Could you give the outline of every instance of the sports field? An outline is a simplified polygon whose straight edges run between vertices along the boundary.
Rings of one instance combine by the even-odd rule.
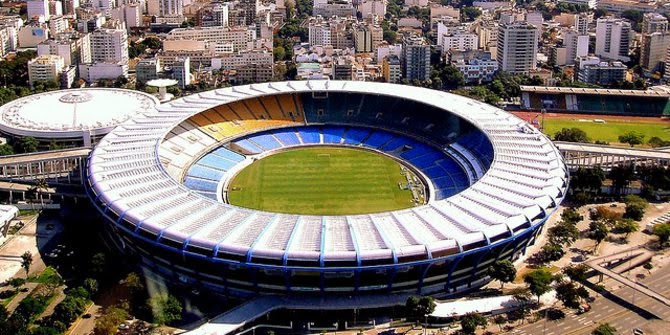
[[[232,204],[244,207],[276,212],[301,214],[334,215],[373,213],[412,207],[412,193],[408,190],[400,190],[399,183],[407,184],[406,178],[401,172],[400,164],[395,160],[373,152],[347,148],[318,147],[291,150],[267,157],[253,163],[235,176],[228,187],[228,200]]]
[[[592,141],[605,141],[611,144],[618,144],[618,137],[628,132],[633,131],[643,134],[645,143],[650,138],[656,136],[664,140],[670,141],[670,120],[658,117],[613,116],[592,114],[587,115],[581,114],[570,114],[546,113],[544,122],[545,133],[553,138],[554,134],[564,128],[570,128],[575,127],[584,130]],[[535,112],[514,112],[514,114],[529,122],[536,121],[536,127],[541,123],[541,116]],[[603,120],[604,123],[596,122],[593,120]]]

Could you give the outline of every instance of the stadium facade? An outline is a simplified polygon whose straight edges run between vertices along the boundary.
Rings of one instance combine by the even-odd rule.
[[[545,136],[521,120],[497,108],[464,97],[421,88],[388,84],[341,81],[305,81],[256,84],[215,90],[186,97],[155,107],[157,111],[130,119],[102,139],[89,158],[87,192],[96,206],[109,222],[110,234],[123,251],[138,255],[149,269],[177,283],[226,295],[247,297],[262,294],[316,295],[355,295],[400,293],[414,293],[442,296],[479,287],[489,281],[488,269],[495,260],[519,258],[542,230],[543,224],[561,202],[567,189],[567,170],[557,149]],[[237,207],[226,203],[227,180],[256,156],[306,145],[334,145],[364,148],[396,157],[421,175],[431,192],[427,204],[403,210],[362,215],[324,216],[272,213]]]

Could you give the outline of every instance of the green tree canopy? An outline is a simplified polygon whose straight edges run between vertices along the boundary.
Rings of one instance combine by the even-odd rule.
[[[615,335],[618,333],[617,332],[616,328],[612,326],[608,323],[601,323],[590,333],[593,335]]]
[[[489,276],[494,279],[500,281],[501,286],[501,290],[506,282],[511,282],[515,279],[516,275],[516,269],[513,264],[513,263],[508,260],[497,260],[489,269]]]
[[[589,143],[590,141],[589,137],[587,136],[586,132],[579,128],[574,127],[572,128],[563,128],[558,132],[554,136],[554,140],[559,141],[574,142],[585,143]]]
[[[624,200],[626,205],[626,209],[624,214],[624,218],[628,218],[632,219],[636,221],[641,221],[644,215],[646,209],[648,205],[648,202],[642,198],[636,195],[627,195]]]
[[[183,309],[180,301],[175,296],[168,294],[159,294],[149,299],[147,303],[152,312],[154,322],[161,325],[171,324],[181,319],[182,309]]]
[[[480,326],[484,327],[488,324],[488,320],[480,314],[475,312],[471,312],[466,314],[461,318],[460,322],[463,333],[468,334],[475,334],[476,329]]]
[[[670,238],[670,223],[662,223],[654,226],[653,230],[653,234],[659,237],[659,243],[662,245],[666,243]]]
[[[607,237],[609,233],[609,229],[606,224],[601,221],[592,221],[589,225],[589,238],[596,241],[596,247]]]
[[[552,273],[545,269],[538,269],[527,273],[524,277],[524,282],[526,282],[531,293],[535,295],[539,301],[541,295],[551,290],[551,284],[554,280]]]
[[[645,135],[634,131],[630,131],[618,137],[619,142],[628,144],[632,147],[644,143],[644,139]]]

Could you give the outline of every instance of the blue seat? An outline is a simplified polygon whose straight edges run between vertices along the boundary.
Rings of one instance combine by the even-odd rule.
[[[364,145],[370,147],[377,149],[388,142],[395,137],[391,134],[386,132],[378,131],[374,131],[363,143]]]
[[[295,129],[291,128],[287,129],[280,129],[275,131],[274,134],[277,139],[286,146],[299,145],[300,141],[297,136],[295,132]]]
[[[444,155],[438,152],[428,152],[430,153],[409,160],[410,164],[411,163],[418,168],[422,169],[430,166],[435,164],[436,161],[443,158],[445,156]]]
[[[221,147],[211,152],[214,154],[234,162],[239,162],[243,161],[245,157],[242,155],[238,153],[232,151],[226,148]]]
[[[217,170],[201,165],[195,164],[189,168],[188,173],[187,171],[187,176],[196,177],[201,179],[205,179],[215,181],[221,180],[224,175],[224,170]]]
[[[366,129],[363,129],[349,128],[344,135],[344,142],[345,144],[356,145],[360,144],[370,133],[370,131]]]
[[[218,182],[214,182],[195,178],[187,176],[184,181],[184,185],[189,188],[194,190],[205,191],[215,193],[217,189]]]
[[[245,139],[240,140],[234,142],[234,143],[252,154],[257,154],[264,151],[263,149]]]
[[[345,131],[345,127],[324,127],[322,133],[323,133],[324,143],[335,143],[339,144]]]
[[[406,138],[401,137],[397,137],[387,142],[387,143],[379,148],[385,151],[392,151],[410,143]]]
[[[264,149],[267,150],[271,150],[279,148],[283,146],[283,145],[276,140],[272,135],[268,134],[262,134],[247,138],[256,144],[260,146]]]
[[[218,156],[210,153],[200,159],[196,164],[203,165],[209,167],[226,171],[236,164],[236,163]]]
[[[312,127],[308,127],[305,129],[298,129],[298,132],[303,141],[303,143],[310,144],[316,144],[320,143],[320,131],[316,128]]]

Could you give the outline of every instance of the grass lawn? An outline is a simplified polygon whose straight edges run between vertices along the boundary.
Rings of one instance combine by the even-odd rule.
[[[52,283],[58,283],[62,280],[60,276],[54,268],[50,267],[46,267],[40,275],[36,276],[32,276],[27,280],[30,282],[43,283],[41,284]]]
[[[584,130],[592,141],[596,140],[609,142],[612,144],[619,143],[618,136],[626,133],[632,131],[638,132],[645,135],[644,140],[645,144],[649,138],[656,136],[664,140],[670,140],[670,123],[659,118],[656,122],[632,120],[607,120],[606,123],[596,123],[589,119],[584,119],[589,121],[584,122],[572,117],[560,118],[562,117],[553,117],[545,119],[545,132],[552,136],[563,128],[570,128],[575,127]]]
[[[337,215],[371,213],[412,207],[412,193],[408,190],[401,190],[397,183],[406,183],[406,179],[401,173],[400,164],[391,158],[369,151],[346,148],[319,147],[292,150],[270,156],[253,163],[234,177],[228,188],[229,192],[228,199],[230,203],[238,206],[275,212],[324,215]]]

